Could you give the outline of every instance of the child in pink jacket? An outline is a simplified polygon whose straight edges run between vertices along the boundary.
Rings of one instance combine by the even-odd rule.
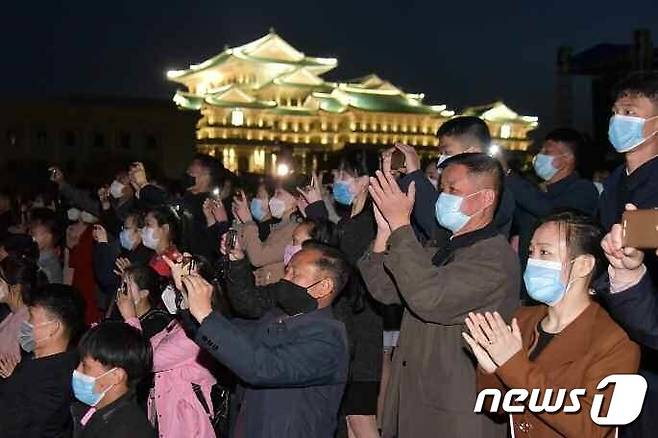
[[[208,415],[193,389],[192,383],[198,385],[211,412],[213,412],[210,391],[216,380],[204,363],[205,354],[197,344],[187,336],[182,326],[177,320],[173,320],[166,328],[152,337],[154,384],[149,397],[148,410],[150,420],[158,429],[160,438],[215,438],[215,434]],[[126,310],[132,300],[119,298],[117,303],[122,315],[127,323],[141,330],[139,319]]]

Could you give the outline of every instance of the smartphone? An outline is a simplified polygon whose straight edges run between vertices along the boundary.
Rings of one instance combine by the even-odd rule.
[[[401,169],[405,167],[405,156],[400,150],[396,149],[392,152],[391,159],[391,170],[395,171]]]
[[[235,248],[237,240],[237,231],[233,229],[229,229],[226,233],[226,250],[229,251],[233,250]]]
[[[622,238],[624,247],[628,247],[642,249],[653,249],[658,248],[658,209],[646,209],[646,210],[624,211],[622,219]]]
[[[220,187],[216,187],[212,190],[211,194],[213,199],[219,201],[221,192],[219,188]]]

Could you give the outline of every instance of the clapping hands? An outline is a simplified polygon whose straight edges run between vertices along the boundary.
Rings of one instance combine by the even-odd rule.
[[[522,347],[522,339],[520,329],[515,318],[509,327],[497,312],[492,313],[486,312],[485,314],[479,313],[470,313],[465,321],[469,333],[462,332],[463,337],[473,352],[482,370],[488,373],[492,373],[515,355]]]

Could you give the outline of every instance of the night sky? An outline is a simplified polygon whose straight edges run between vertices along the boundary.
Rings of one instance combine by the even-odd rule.
[[[170,98],[176,87],[164,79],[166,70],[199,62],[221,51],[224,45],[240,45],[264,35],[271,26],[292,45],[311,56],[333,56],[339,58],[339,67],[326,77],[330,79],[350,79],[374,72],[411,92],[426,92],[428,103],[446,103],[452,109],[501,98],[521,113],[538,115],[550,123],[553,107],[554,73],[557,46],[570,44],[577,51],[601,42],[630,43],[634,28],[651,28],[654,42],[658,41],[658,0],[540,1],[401,1],[390,4],[379,1],[265,1],[261,0],[185,1],[54,1],[14,2],[3,7],[3,35],[0,46],[4,62],[0,75],[3,96],[29,95],[36,97],[75,95],[111,95]]]

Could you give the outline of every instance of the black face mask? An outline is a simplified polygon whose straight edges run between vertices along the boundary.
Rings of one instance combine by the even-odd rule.
[[[181,182],[184,188],[188,188],[194,186],[196,183],[196,178],[192,176],[186,173],[185,173],[182,178]]]
[[[322,279],[306,288],[297,285],[287,280],[280,280],[275,286],[275,294],[278,306],[287,314],[291,316],[303,313],[307,313],[316,310],[318,307],[318,301],[308,293],[308,289],[320,283]]]

